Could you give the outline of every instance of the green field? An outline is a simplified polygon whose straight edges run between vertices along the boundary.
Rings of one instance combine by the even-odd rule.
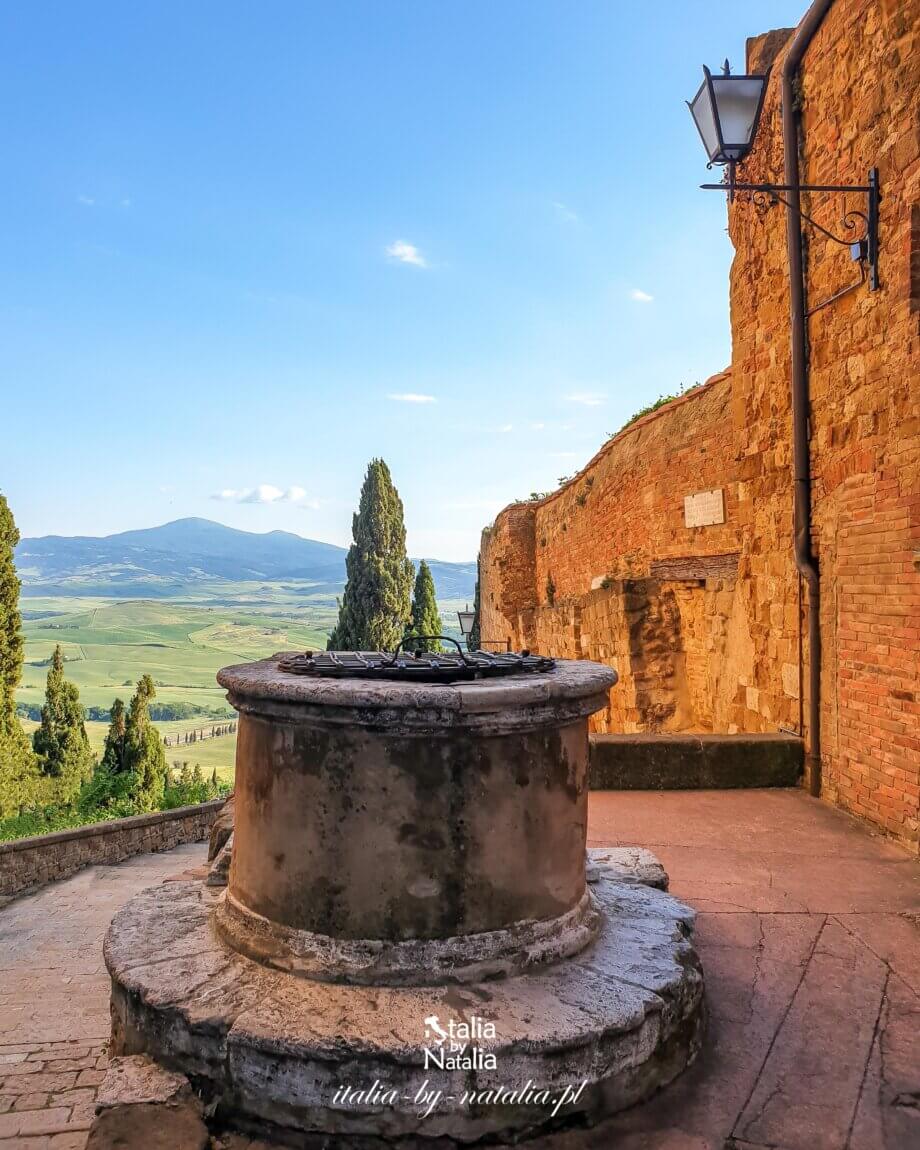
[[[194,587],[177,599],[124,600],[96,597],[22,597],[21,604],[26,645],[23,677],[17,700],[23,704],[42,705],[49,660],[56,644],[63,648],[66,676],[78,685],[83,706],[108,708],[116,696],[127,702],[139,677],[148,672],[156,683],[157,703],[189,703],[202,709],[200,716],[180,722],[158,722],[158,729],[163,736],[194,729],[210,731],[212,720],[235,717],[214,677],[225,665],[261,658],[280,650],[323,649],[336,616],[335,598],[304,584],[220,584]],[[232,780],[236,738],[234,734],[166,748],[167,761],[198,763],[207,775],[215,767],[221,780]],[[464,604],[452,600],[439,603],[446,633],[459,637],[455,611]],[[94,749],[100,753],[108,724],[88,721],[87,730]]]

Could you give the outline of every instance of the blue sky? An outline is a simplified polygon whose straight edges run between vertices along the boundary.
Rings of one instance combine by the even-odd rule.
[[[368,0],[361,2],[38,3],[4,10],[0,76],[5,176],[0,189],[0,386],[4,419],[0,480],[24,534],[101,534],[198,514],[255,532],[279,528],[345,545],[365,465],[376,454],[388,460],[405,504],[410,552],[448,559],[472,558],[481,528],[501,506],[578,469],[633,412],[663,393],[705,378],[729,362],[728,269],[724,198],[696,190],[707,177],[703,152],[684,103],[698,87],[701,63],[743,65],[744,37],[800,19],[805,0],[637,4],[592,0]]]

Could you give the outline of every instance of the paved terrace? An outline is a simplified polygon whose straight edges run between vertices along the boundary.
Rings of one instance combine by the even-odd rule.
[[[905,1150],[920,1147],[920,866],[897,846],[871,835],[848,817],[796,791],[736,791],[730,792],[596,793],[590,798],[590,845],[645,845],[659,855],[671,876],[671,891],[698,909],[697,940],[707,978],[710,1024],[705,1050],[693,1068],[659,1097],[596,1128],[529,1143],[531,1150]],[[108,1031],[108,981],[101,961],[101,940],[111,916],[135,891],[204,861],[204,846],[189,846],[87,871],[0,910],[0,1150],[83,1150],[105,1061],[104,1046]]]

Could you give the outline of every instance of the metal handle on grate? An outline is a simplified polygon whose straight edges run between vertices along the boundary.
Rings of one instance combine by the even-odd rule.
[[[390,667],[395,666],[399,655],[406,643],[417,642],[425,640],[432,640],[445,641],[455,645],[461,661],[467,666],[475,666],[474,662],[468,659],[459,642],[454,638],[443,635],[413,635],[405,638],[398,644],[391,658],[387,661],[382,661],[380,667]]]

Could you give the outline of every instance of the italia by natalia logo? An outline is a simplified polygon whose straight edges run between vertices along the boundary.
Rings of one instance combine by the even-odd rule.
[[[433,1014],[424,1018],[426,1045],[423,1049],[425,1069],[435,1068],[443,1070],[497,1069],[496,1054],[482,1049],[481,1043],[496,1039],[496,1025],[473,1014],[467,1019],[442,1018]]]

